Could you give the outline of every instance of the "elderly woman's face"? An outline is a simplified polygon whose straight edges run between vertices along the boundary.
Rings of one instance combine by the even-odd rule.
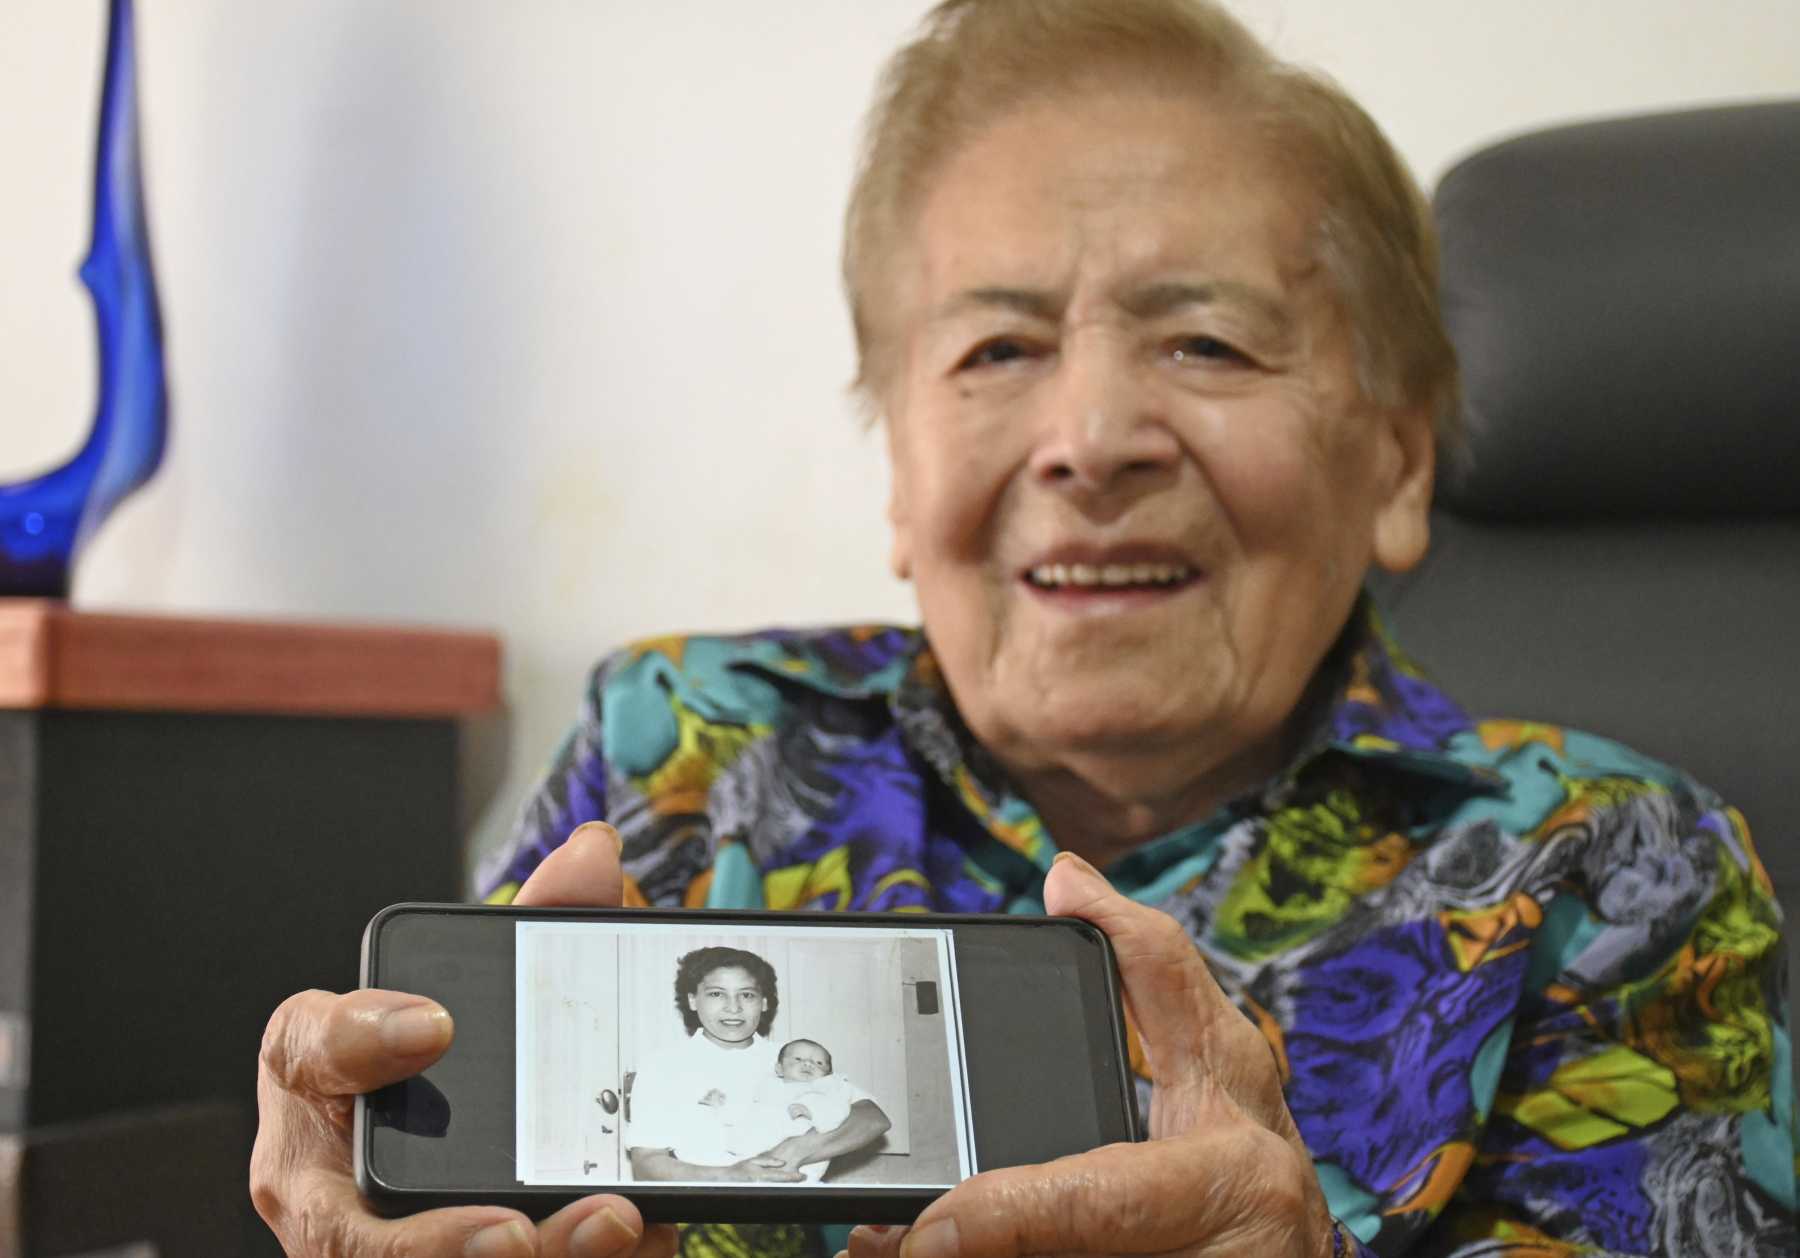
[[[1430,478],[1429,425],[1423,416],[1379,411],[1359,399],[1350,333],[1314,250],[1315,199],[1256,148],[1248,127],[1196,100],[1115,93],[1044,102],[1003,118],[950,158],[925,195],[911,251],[901,259],[899,367],[886,396],[892,457],[895,566],[915,581],[925,627],[963,715],[976,735],[1014,769],[1055,769],[1098,754],[1122,774],[1121,793],[1179,790],[1184,778],[1270,749],[1349,610],[1370,561],[1406,567],[1422,554]]]

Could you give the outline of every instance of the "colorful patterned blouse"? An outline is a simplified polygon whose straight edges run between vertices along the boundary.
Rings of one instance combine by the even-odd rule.
[[[1227,992],[1268,1036],[1333,1213],[1374,1254],[1796,1254],[1795,1108],[1778,907],[1742,816],[1682,774],[1587,733],[1515,720],[1472,721],[1398,652],[1373,613],[1362,609],[1322,668],[1305,716],[1312,734],[1290,767],[1259,792],[1139,849],[1106,871],[1117,888],[1183,922]],[[499,902],[580,822],[604,818],[623,835],[628,901],[697,907],[1037,913],[1055,841],[961,724],[920,632],[890,626],[646,640],[598,665],[578,724],[486,882]],[[693,1228],[683,1233],[686,1252],[740,1256],[820,1252],[817,1228]]]

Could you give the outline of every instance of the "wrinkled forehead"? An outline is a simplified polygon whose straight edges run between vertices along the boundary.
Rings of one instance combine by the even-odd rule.
[[[1142,294],[1173,283],[1246,294],[1259,314],[1276,313],[1295,322],[1300,332],[1322,333],[1343,314],[1321,259],[1322,198],[1300,162],[1238,109],[1197,93],[1111,91],[1040,98],[991,121],[947,154],[925,178],[887,264],[878,356],[897,369],[910,343],[932,320],[967,294],[999,290],[1039,295],[1045,318],[1061,319],[1077,301],[1107,299],[1126,314],[1143,306]]]

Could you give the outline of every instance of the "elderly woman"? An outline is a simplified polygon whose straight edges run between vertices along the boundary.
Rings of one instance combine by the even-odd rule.
[[[1412,566],[1426,549],[1435,439],[1452,408],[1455,368],[1435,311],[1432,235],[1423,202],[1369,118],[1332,86],[1278,62],[1204,0],[948,0],[889,66],[849,210],[845,259],[865,395],[882,420],[892,459],[892,564],[916,585],[923,630],[875,627],[646,641],[601,662],[577,727],[493,878],[497,901],[1055,912],[1091,919],[1114,939],[1135,1026],[1152,1140],[973,1178],[932,1206],[910,1231],[859,1229],[848,1242],[857,1258],[984,1258],[1075,1252],[1293,1255],[1611,1251],[1664,1254],[1793,1252],[1795,1177],[1775,908],[1741,816],[1681,774],[1600,739],[1535,723],[1471,720],[1405,661],[1360,593],[1367,571]],[[265,1046],[255,1195],[293,1254],[666,1255],[676,1240],[617,1197],[587,1198],[534,1228],[498,1208],[371,1219],[348,1181],[347,1097],[424,1068],[452,1034],[446,1013],[418,997],[375,992],[298,997],[275,1015]],[[820,1236],[792,1228],[689,1231],[685,1248],[758,1253],[818,1251]]]

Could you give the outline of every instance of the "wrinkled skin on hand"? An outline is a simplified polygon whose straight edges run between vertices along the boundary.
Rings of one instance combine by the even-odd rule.
[[[599,1195],[579,1200],[536,1225],[520,1213],[498,1207],[466,1207],[425,1212],[398,1220],[374,1216],[354,1184],[350,1137],[353,1097],[420,1073],[446,1051],[455,1032],[449,1013],[428,999],[399,992],[364,990],[343,995],[314,991],[297,994],[277,1008],[264,1035],[258,1081],[260,1123],[250,1168],[250,1188],[256,1207],[292,1258],[343,1258],[396,1255],[431,1258],[672,1258],[676,1245],[675,1229],[669,1225],[646,1226],[638,1210],[621,1196]],[[620,904],[619,838],[610,826],[590,822],[542,864],[515,898],[519,905],[611,907]]]
[[[858,1227],[851,1234],[849,1258],[1005,1258],[1049,1254],[1176,1254],[1198,1258],[1250,1255],[1260,1258],[1329,1258],[1333,1249],[1330,1217],[1307,1152],[1286,1106],[1273,1053],[1264,1037],[1225,997],[1192,944],[1172,918],[1120,896],[1085,862],[1065,852],[1045,881],[1047,912],[1088,920],[1106,933],[1115,951],[1130,1011],[1155,1080],[1147,1143],[1116,1144],[1042,1165],[995,1170],[970,1178],[926,1209],[909,1229]]]

